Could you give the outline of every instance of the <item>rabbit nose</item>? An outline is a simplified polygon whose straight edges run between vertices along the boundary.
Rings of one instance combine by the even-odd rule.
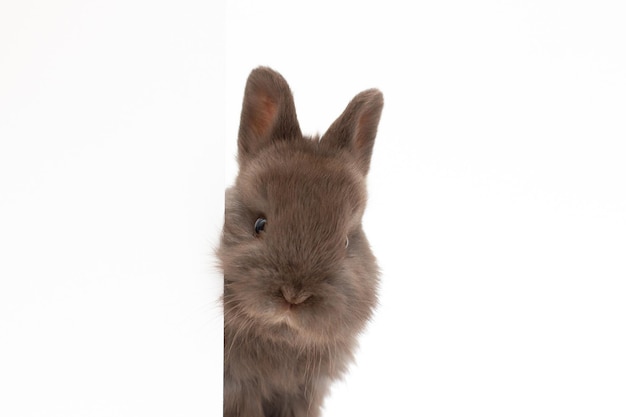
[[[298,291],[290,287],[284,286],[280,288],[283,297],[289,304],[294,305],[298,305],[310,298],[311,294],[303,291]]]

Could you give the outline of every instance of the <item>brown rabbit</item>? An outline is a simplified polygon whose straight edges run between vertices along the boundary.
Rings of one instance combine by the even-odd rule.
[[[322,402],[331,382],[342,375],[352,359],[357,337],[370,317],[377,302],[378,268],[360,223],[366,205],[366,179],[383,102],[381,91],[371,89],[357,95],[321,139],[304,137],[298,124],[293,98],[288,85],[281,75],[268,68],[260,67],[251,72],[245,89],[238,140],[239,173],[234,186],[226,191],[225,223],[218,255],[224,274],[224,417],[282,417],[319,416]]]

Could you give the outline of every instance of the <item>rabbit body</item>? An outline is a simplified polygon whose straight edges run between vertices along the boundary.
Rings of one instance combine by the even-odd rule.
[[[383,102],[382,95],[378,90],[367,90],[356,96],[341,115],[321,138],[304,137],[300,131],[290,90],[283,77],[269,68],[259,67],[250,73],[244,96],[238,142],[239,173],[234,186],[227,190],[224,229],[218,255],[224,274],[224,417],[319,417],[322,401],[332,381],[342,375],[352,359],[357,337],[371,316],[377,300],[378,267],[361,226],[361,219],[366,205],[366,179]]]

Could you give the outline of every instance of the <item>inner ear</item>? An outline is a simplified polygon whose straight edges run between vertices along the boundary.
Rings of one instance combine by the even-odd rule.
[[[249,124],[255,135],[259,137],[266,137],[270,136],[270,130],[276,119],[278,103],[268,95],[260,93],[255,99],[259,102],[252,104],[251,115],[249,115]]]

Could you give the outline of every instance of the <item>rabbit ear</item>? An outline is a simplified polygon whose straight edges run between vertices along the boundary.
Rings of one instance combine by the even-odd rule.
[[[341,115],[329,128],[322,138],[322,143],[342,149],[346,149],[354,155],[360,168],[365,176],[368,172],[375,139],[384,101],[382,93],[376,89],[372,89],[361,92],[353,99]]]
[[[292,94],[286,81],[280,74],[267,67],[259,67],[252,71],[248,78],[245,90],[240,123],[238,143],[238,156],[240,164],[244,163],[259,150],[275,140],[289,140],[302,136],[297,118]]]

